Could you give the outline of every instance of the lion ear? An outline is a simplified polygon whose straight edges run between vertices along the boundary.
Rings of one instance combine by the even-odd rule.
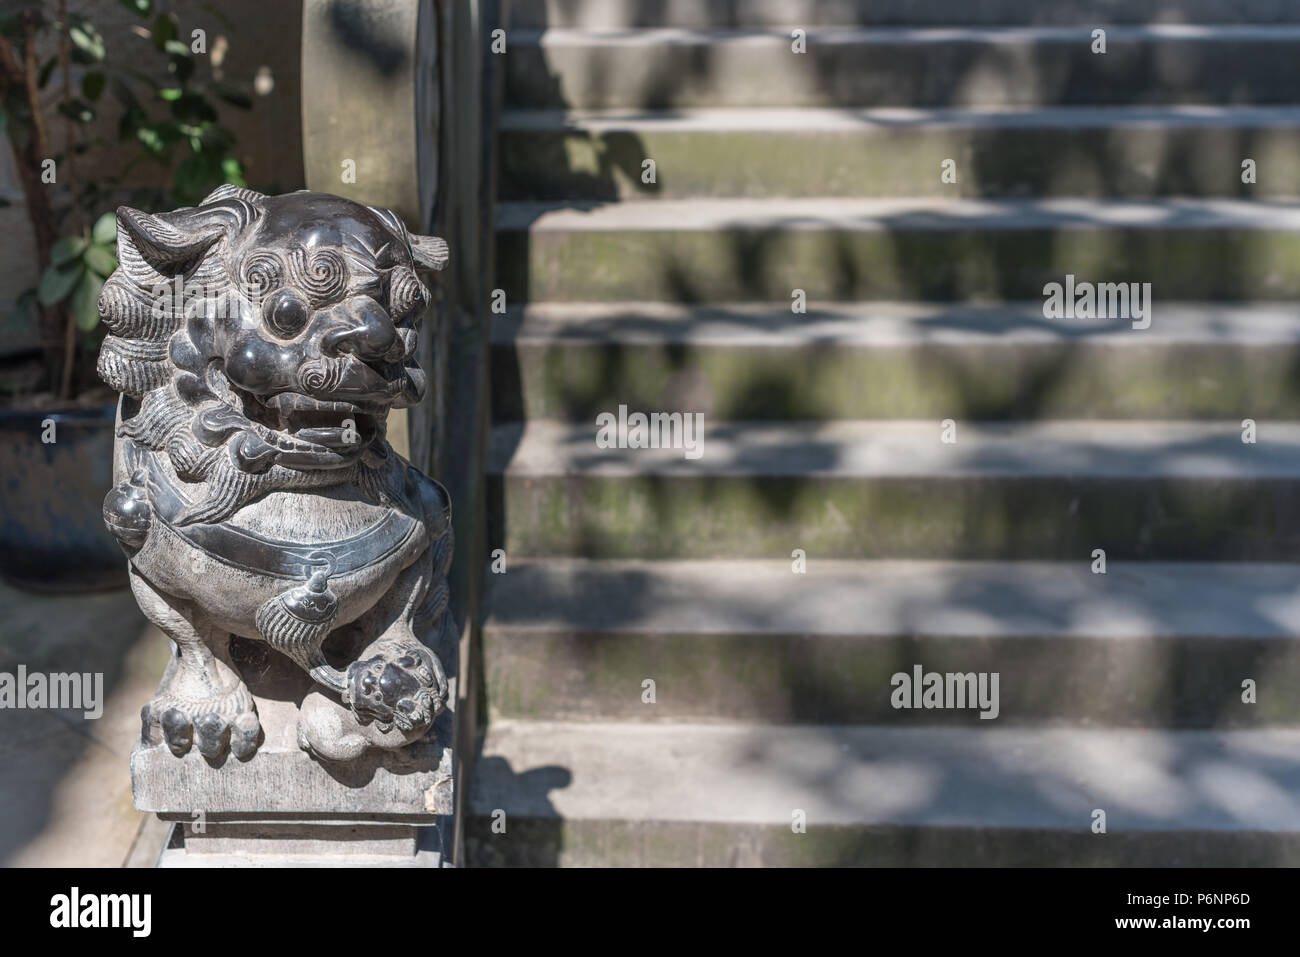
[[[120,241],[125,237],[152,268],[165,275],[182,271],[204,254],[211,246],[228,233],[229,217],[218,208],[185,208],[171,213],[155,215],[122,205],[116,212]]]
[[[413,257],[417,265],[427,269],[440,270],[445,267],[449,259],[449,251],[447,241],[438,237],[410,234],[408,238]]]
[[[387,208],[371,206],[370,210],[377,215],[394,234],[405,239],[408,244],[416,265],[421,268],[432,270],[442,270],[446,265],[449,258],[448,243],[442,238],[409,233],[400,217],[393,211]]]
[[[217,187],[202,200],[199,205],[204,206],[222,201],[235,200],[247,202],[256,207],[260,207],[267,197],[263,194],[251,189],[227,183]]]

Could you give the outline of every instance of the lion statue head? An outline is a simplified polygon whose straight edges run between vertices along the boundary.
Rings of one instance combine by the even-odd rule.
[[[364,489],[382,486],[378,473],[388,453],[384,426],[388,410],[420,401],[427,379],[415,360],[417,325],[431,296],[418,271],[444,267],[448,248],[439,238],[409,234],[396,214],[327,194],[303,191],[272,197],[230,184],[216,189],[196,207],[155,215],[124,206],[117,210],[119,268],[104,285],[98,306],[108,330],[98,361],[99,376],[123,395],[121,434],[167,457],[178,478],[191,485],[191,501],[177,519],[180,524],[220,521],[257,496],[274,489],[321,487],[353,481]]]

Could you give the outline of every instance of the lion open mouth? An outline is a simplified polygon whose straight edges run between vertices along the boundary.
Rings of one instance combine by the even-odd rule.
[[[378,432],[378,411],[368,409],[360,404],[343,401],[322,401],[297,393],[282,393],[264,400],[263,406],[278,415],[278,432],[288,437],[295,446],[311,446],[336,450],[352,448],[358,451],[371,441]]]
[[[320,400],[297,392],[285,392],[261,399],[244,390],[232,386],[231,390],[240,401],[242,416],[260,439],[278,452],[277,461],[282,465],[301,468],[333,468],[353,462],[380,434],[384,408],[374,404]]]

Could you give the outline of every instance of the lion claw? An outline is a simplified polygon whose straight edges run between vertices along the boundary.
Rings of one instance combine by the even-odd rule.
[[[256,715],[252,712],[246,712],[237,716],[230,729],[230,748],[236,759],[245,760],[251,757],[256,751],[261,731],[260,723]]]
[[[214,759],[220,756],[228,748],[230,738],[229,734],[230,726],[223,717],[215,713],[209,713],[198,718],[194,723],[199,753],[206,758]]]
[[[260,742],[262,729],[256,713],[252,711],[243,712],[230,722],[217,711],[196,708],[200,713],[195,717],[175,705],[167,706],[160,712],[154,703],[142,708],[142,739],[146,744],[158,742],[153,732],[155,726],[161,731],[162,740],[174,756],[183,757],[194,747],[207,760],[219,760],[229,753],[242,761],[252,757]]]
[[[178,708],[170,708],[160,716],[159,722],[165,742],[173,754],[178,757],[184,756],[190,749],[193,737],[193,726],[188,716]]]

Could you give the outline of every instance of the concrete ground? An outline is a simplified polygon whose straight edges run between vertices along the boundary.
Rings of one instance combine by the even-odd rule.
[[[139,733],[139,709],[152,695],[169,655],[167,640],[141,616],[129,590],[69,595],[35,595],[0,583],[0,672],[14,675],[21,664],[29,672],[102,673],[103,714],[89,721],[80,711],[0,709],[0,866],[152,866],[163,841],[160,825],[132,808],[128,755]]]

